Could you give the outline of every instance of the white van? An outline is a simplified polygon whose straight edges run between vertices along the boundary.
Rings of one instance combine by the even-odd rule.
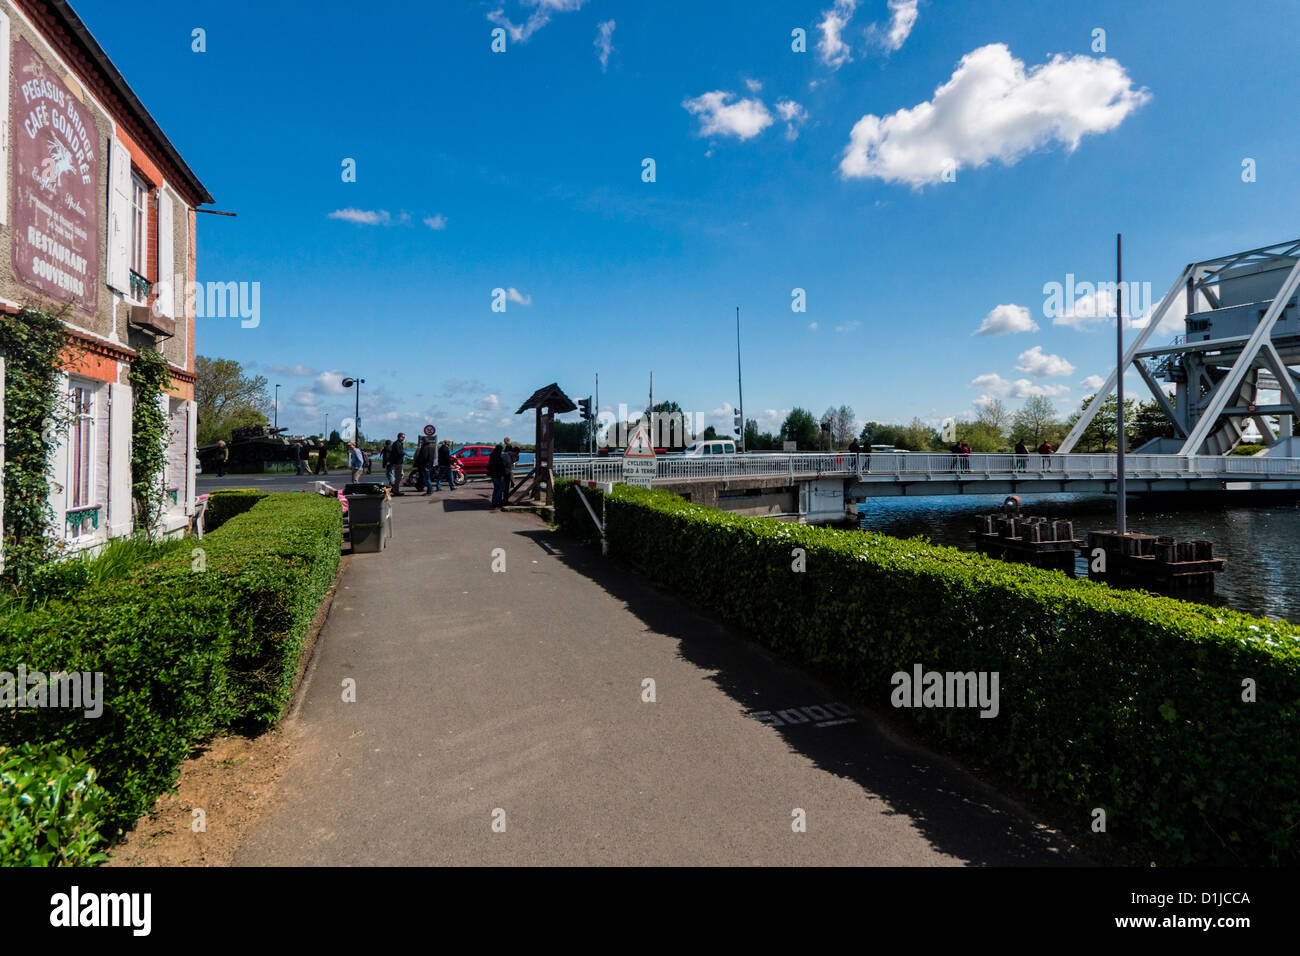
[[[737,453],[735,441],[728,439],[711,439],[693,442],[685,448],[682,454],[689,457],[721,455],[733,455]]]

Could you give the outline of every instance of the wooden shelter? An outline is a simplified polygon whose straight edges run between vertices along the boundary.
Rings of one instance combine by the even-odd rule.
[[[516,414],[521,414],[530,409],[536,410],[535,456],[533,468],[516,482],[506,493],[507,504],[511,495],[527,486],[528,497],[535,502],[539,500],[548,505],[554,505],[554,415],[576,410],[577,406],[559,387],[555,382],[538,390],[518,408]]]

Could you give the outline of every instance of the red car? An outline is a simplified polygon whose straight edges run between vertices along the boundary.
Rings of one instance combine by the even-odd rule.
[[[488,460],[495,446],[487,445],[467,445],[453,451],[453,458],[458,461],[467,478],[474,477],[485,477],[487,473]]]

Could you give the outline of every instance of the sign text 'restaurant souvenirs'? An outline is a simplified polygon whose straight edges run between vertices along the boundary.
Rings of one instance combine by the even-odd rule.
[[[90,315],[96,310],[100,279],[99,262],[100,204],[103,199],[98,183],[97,130],[89,111],[80,103],[25,39],[14,42],[10,137],[14,153],[12,266],[20,281],[58,303],[71,302]]]

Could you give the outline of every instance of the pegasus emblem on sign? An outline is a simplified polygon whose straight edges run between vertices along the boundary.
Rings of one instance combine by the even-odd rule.
[[[41,172],[38,179],[43,188],[52,193],[61,187],[61,177],[66,173],[75,172],[72,153],[64,144],[51,137],[47,146],[48,156],[41,162]]]

